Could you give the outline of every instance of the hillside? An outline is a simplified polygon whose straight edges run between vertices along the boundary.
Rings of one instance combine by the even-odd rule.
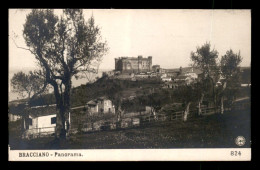
[[[128,80],[112,79],[106,77],[102,77],[104,78],[99,78],[96,82],[92,83],[84,83],[79,86],[72,88],[71,99],[71,107],[84,105],[88,101],[105,95],[109,97],[113,100],[115,96],[120,95],[121,98],[127,98],[131,96],[139,96],[149,92],[149,89],[156,88],[160,88],[160,84],[161,84],[160,80],[156,79],[148,79],[140,81],[133,82]],[[34,106],[44,105],[55,104],[55,98],[54,94],[46,94],[39,97],[32,101],[31,105]],[[241,78],[241,83],[251,83],[251,67],[242,67]],[[22,99],[20,100],[16,100],[9,102],[9,106],[13,105],[20,102],[22,103],[26,100]],[[184,72],[189,71],[192,67],[181,68]],[[180,69],[166,69],[169,71],[177,71]],[[199,73],[199,69],[194,69],[194,71]]]

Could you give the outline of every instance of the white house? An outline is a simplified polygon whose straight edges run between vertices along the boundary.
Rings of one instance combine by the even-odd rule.
[[[24,120],[24,128],[26,129],[24,134],[24,138],[32,137],[33,138],[37,136],[41,136],[50,135],[55,133],[56,121],[56,115],[58,111],[56,108],[56,106],[37,106],[39,107],[34,107],[30,108],[29,112],[29,116],[28,118]],[[70,124],[70,114],[69,112],[68,119],[69,120],[66,124],[66,129],[68,128],[67,125]]]
[[[112,101],[105,97],[100,97],[94,100],[92,100],[87,103],[87,107],[90,114],[93,115],[91,114],[101,113],[108,114],[106,113],[111,113],[115,114],[115,108],[113,104],[112,105]]]

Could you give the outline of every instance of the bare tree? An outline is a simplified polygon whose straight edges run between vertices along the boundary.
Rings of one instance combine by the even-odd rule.
[[[70,109],[71,87],[71,80],[74,75],[76,77],[83,73],[93,72],[96,71],[93,64],[101,61],[102,57],[108,50],[106,43],[102,41],[99,27],[95,26],[94,17],[92,16],[86,21],[83,15],[83,11],[79,9],[64,9],[62,16],[59,17],[54,14],[54,10],[44,9],[33,9],[26,17],[26,21],[24,25],[23,34],[26,44],[28,48],[19,47],[30,51],[35,57],[39,66],[43,71],[41,75],[45,77],[45,83],[50,84],[53,88],[57,106],[59,113],[57,113],[56,132],[56,139],[66,139],[65,122]]]

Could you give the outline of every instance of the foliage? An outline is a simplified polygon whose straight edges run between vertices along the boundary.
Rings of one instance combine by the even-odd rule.
[[[202,70],[203,78],[206,78],[207,76],[211,76],[211,74],[217,69],[216,65],[217,66],[216,60],[218,57],[218,53],[215,49],[211,50],[211,44],[206,42],[205,44],[200,47],[197,47],[197,48],[196,52],[191,52],[191,59],[193,62],[193,66],[194,66]]]
[[[242,57],[240,56],[240,52],[237,54],[235,54],[230,48],[229,52],[228,50],[224,56],[223,55],[220,62],[221,64],[221,68],[222,76],[226,79],[227,85],[228,87],[233,86],[239,86],[240,84],[240,70],[239,65],[242,61]]]
[[[30,101],[31,97],[33,98],[39,94],[44,92],[47,89],[42,89],[43,83],[44,85],[44,80],[42,77],[38,76],[38,73],[41,71],[36,71],[32,72],[31,70],[28,74],[26,74],[21,71],[15,74],[14,75],[11,80],[11,85],[13,88],[13,92],[18,93],[20,96],[25,97],[25,93],[28,98]]]
[[[198,88],[201,88],[199,98],[200,96],[199,103],[200,104],[202,98],[203,98],[205,94],[209,99],[213,100],[213,101],[216,106],[217,100],[217,95],[216,91],[215,86],[220,77],[219,66],[218,68],[217,62],[218,54],[217,50],[213,49],[211,51],[211,44],[207,42],[199,48],[198,46],[196,52],[191,52],[191,59],[193,63],[193,66],[200,69],[202,72],[201,80],[200,80],[202,84],[199,85]]]
[[[242,61],[242,57],[240,56],[240,52],[237,54],[235,54],[230,48],[229,52],[228,50],[224,56],[223,55],[220,62],[221,66],[221,70],[223,78],[225,78],[226,85],[226,89],[224,90],[222,95],[224,95],[227,97],[228,101],[233,101],[234,99],[234,98],[238,92],[240,87],[241,81],[240,67],[239,66]]]
[[[78,9],[64,9],[61,17],[56,16],[53,10],[33,9],[26,17],[26,21],[23,32],[24,38],[29,51],[34,54],[42,71],[41,76],[45,78],[44,87],[46,87],[49,83],[53,88],[57,106],[61,112],[57,116],[57,131],[56,135],[59,137],[60,132],[62,137],[65,137],[65,116],[68,112],[70,107],[71,85],[71,80],[74,75],[76,79],[83,73],[95,72],[103,56],[108,50],[106,43],[102,41],[100,30],[95,24],[93,15],[88,19],[90,20],[85,21],[82,10]]]
[[[227,79],[229,79],[240,71],[238,66],[242,61],[242,57],[240,56],[240,52],[237,54],[235,54],[230,48],[229,52],[228,50],[224,56],[223,55],[220,62],[221,64],[221,68],[222,76]]]

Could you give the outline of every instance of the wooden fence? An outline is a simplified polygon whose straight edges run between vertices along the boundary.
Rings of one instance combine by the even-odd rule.
[[[46,127],[42,128],[36,128],[28,129],[24,132],[23,137],[24,138],[30,139],[35,138],[39,138],[45,136],[50,136],[54,134],[55,132],[55,127]]]
[[[72,127],[69,132],[69,134],[72,134],[80,132],[78,131],[85,132],[91,132],[107,130],[111,130],[128,128],[145,125],[160,121],[183,121],[184,115],[184,111],[176,111],[178,112],[166,113],[161,113],[156,115],[148,114],[150,115],[137,114],[132,117],[124,117],[119,121],[114,118],[111,118],[107,120],[101,120],[93,122],[84,122],[84,119],[81,118],[76,121],[73,121],[74,125],[70,126]],[[55,131],[55,127],[48,127],[44,128],[40,128],[28,129],[25,134],[26,139],[27,138],[36,138],[48,135],[52,135]],[[213,114],[220,113],[220,107],[212,107],[208,108],[202,108],[201,111],[201,116],[205,116]],[[247,109],[250,107],[250,103],[243,103],[245,104],[234,105],[231,107],[226,107],[225,106],[224,111],[235,111],[240,110]],[[198,110],[196,109],[194,110],[190,110],[188,116],[188,120],[193,117],[198,115]]]

